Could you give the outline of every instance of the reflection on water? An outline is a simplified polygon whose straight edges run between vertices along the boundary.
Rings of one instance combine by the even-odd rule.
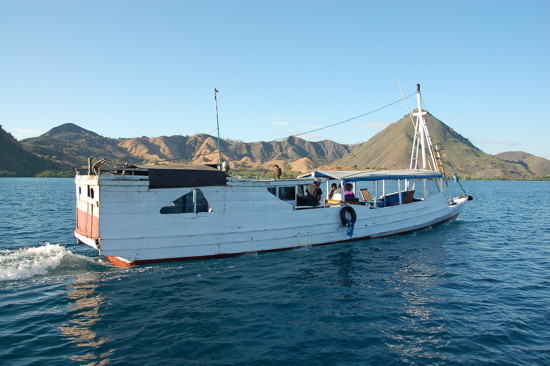
[[[464,182],[465,189],[476,197],[457,221],[406,235],[267,254],[213,260],[166,263],[125,270],[104,265],[92,249],[82,245],[64,249],[65,243],[73,243],[72,228],[74,220],[74,181],[66,180],[0,178],[0,227],[5,228],[0,245],[4,259],[0,272],[12,271],[17,275],[0,282],[0,365],[112,365],[116,364],[209,365],[475,365],[479,364],[550,365],[548,353],[550,318],[549,250],[548,235],[550,185],[546,182]],[[531,205],[521,205],[501,197],[524,197],[527,191]],[[47,241],[58,245],[42,245]]]
[[[101,319],[100,306],[105,302],[105,295],[99,294],[94,294],[99,282],[99,273],[91,273],[81,274],[69,287],[69,291],[66,297],[70,300],[69,309],[70,309],[68,322],[61,325],[57,328],[62,332],[62,335],[77,346],[91,348],[88,353],[69,356],[71,359],[85,365],[94,366],[107,365],[110,361],[109,357],[114,353],[114,349],[98,354],[93,350],[98,348],[109,340],[109,338],[100,336],[93,330],[93,326]]]
[[[440,300],[433,291],[440,285],[445,274],[443,253],[438,245],[434,245],[428,249],[422,248],[406,251],[404,255],[399,256],[398,264],[394,269],[393,275],[387,279],[394,292],[395,300],[402,303],[395,309],[400,309],[398,317],[388,328],[381,331],[384,335],[384,344],[403,359],[423,359],[429,362],[440,361],[448,361],[449,357],[443,350],[449,343],[445,319],[434,314],[434,308],[429,304],[437,304]]]
[[[320,312],[327,314],[331,329],[338,329],[340,335],[345,334],[353,337],[359,333],[372,343],[378,342],[400,362],[407,363],[417,360],[432,364],[449,362],[450,355],[447,351],[451,339],[446,318],[433,306],[442,302],[441,294],[438,290],[446,280],[446,257],[442,246],[435,242],[411,248],[410,237],[383,239],[377,242],[366,242],[367,246],[360,249],[354,248],[341,251],[332,258],[331,263],[335,268],[335,280],[339,289],[331,293],[340,293],[340,299],[323,300],[323,305],[327,310]],[[334,304],[337,300],[339,304],[334,311]]]

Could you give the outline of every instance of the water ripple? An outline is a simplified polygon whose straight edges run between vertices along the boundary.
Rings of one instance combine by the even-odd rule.
[[[549,209],[550,185],[546,182],[462,182],[476,198],[457,221],[407,235],[360,242],[208,261],[177,262],[123,269],[113,267],[85,246],[75,246],[71,232],[74,221],[73,182],[69,180],[0,180],[3,198],[0,202],[0,212],[15,208],[15,221],[0,217],[0,226],[5,234],[0,249],[0,358],[7,364],[14,365],[182,365],[371,365],[463,365],[496,364],[501,365],[550,364],[550,246]],[[538,206],[520,207],[516,201],[502,197],[518,197],[528,191]],[[36,211],[25,210],[32,203]]]

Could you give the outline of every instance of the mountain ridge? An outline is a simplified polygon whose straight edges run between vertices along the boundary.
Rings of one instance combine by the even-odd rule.
[[[538,176],[545,176],[550,175],[550,161],[541,157],[536,156],[525,152],[519,151],[508,151],[493,155],[499,159],[507,161],[511,163],[520,165],[524,167],[530,171],[534,174]]]
[[[398,169],[408,168],[413,137],[413,129],[409,115],[405,116],[363,143],[351,145],[341,144],[328,140],[314,142],[291,136],[281,140],[266,142],[262,141],[247,143],[240,141],[220,139],[220,153],[217,139],[208,134],[123,138],[108,138],[71,123],[66,123],[56,127],[39,136],[14,142],[26,151],[66,169],[86,166],[88,156],[96,159],[107,158],[113,165],[120,164],[169,163],[176,162],[196,164],[216,164],[221,154],[223,160],[229,162],[232,168],[271,170],[274,164],[284,165],[284,171],[305,172],[315,169],[367,169],[371,168]],[[426,117],[433,142],[439,146],[446,172],[460,174],[463,179],[530,179],[550,177],[550,161],[527,153],[489,155],[479,149],[466,138],[427,112]]]
[[[61,170],[65,168],[62,164],[55,163],[50,160],[42,158],[25,150],[17,140],[0,125],[0,176],[34,176],[46,170]]]
[[[425,117],[432,141],[439,149],[442,159],[445,172],[449,175],[455,173],[467,179],[493,179],[497,178],[517,180],[538,178],[543,179],[549,175],[550,161],[526,153],[522,153],[534,157],[531,161],[511,162],[485,153],[464,137],[447,125],[429,113]],[[409,116],[405,115],[402,119],[392,124],[365,143],[361,144],[349,155],[335,162],[340,165],[350,165],[359,169],[374,168],[399,169],[408,168],[413,138],[413,127]]]

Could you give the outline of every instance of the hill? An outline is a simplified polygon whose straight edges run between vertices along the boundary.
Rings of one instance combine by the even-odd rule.
[[[512,152],[505,152],[494,155],[499,159],[504,160],[511,163],[520,165],[522,166],[531,172],[536,176],[541,177],[550,176],[550,160],[520,151],[516,151]]]
[[[45,169],[62,169],[68,167],[86,167],[88,157],[95,159],[106,158],[112,167],[118,164],[171,163],[211,164],[219,162],[218,141],[210,135],[144,137],[115,139],[105,137],[71,123],[67,123],[54,128],[40,136],[23,140],[19,143],[5,132],[2,136],[5,141],[0,145],[5,151],[0,157],[0,170],[13,171],[17,168],[17,174],[32,174]],[[264,175],[269,174],[274,164],[284,166],[283,173],[306,172],[316,168],[325,169],[363,169],[374,168],[397,169],[408,168],[413,138],[413,127],[409,117],[405,116],[364,143],[351,146],[340,144],[327,140],[316,142],[308,141],[292,136],[278,141],[245,143],[241,141],[220,140],[221,157],[240,172],[252,169],[261,170]],[[450,175],[456,173],[465,179],[548,179],[550,168],[549,160],[521,152],[507,152],[495,156],[484,153],[465,138],[444,123],[428,113],[426,117],[432,139],[439,147],[446,172]],[[35,169],[25,170],[29,163],[24,163],[24,159],[35,162]],[[18,158],[13,158],[7,152],[17,152]]]
[[[21,141],[24,148],[34,154],[62,164],[78,167],[86,166],[88,157],[97,158],[104,157],[114,163],[130,163],[134,164],[152,162],[183,162],[195,164],[212,163],[218,162],[219,158],[217,139],[207,134],[201,134],[190,136],[178,136],[145,137],[122,139],[106,138],[75,125],[68,123],[52,129],[41,136],[27,139]],[[269,162],[279,160],[289,162],[294,162],[307,157],[311,162],[302,162],[295,165],[302,167],[317,165],[322,162],[334,160],[340,158],[350,152],[348,146],[329,141],[311,142],[292,136],[280,141],[247,143],[238,141],[224,140],[220,141],[221,154],[223,159],[234,164],[257,167]]]
[[[118,146],[119,142],[117,139],[103,137],[94,132],[89,131],[71,123],[67,123],[52,129],[40,136],[22,140],[21,145],[28,151],[38,156],[66,166],[77,167],[86,166],[88,157],[98,158],[103,157],[107,157],[113,161],[118,161],[136,163],[142,162],[143,160],[133,159],[127,150]]]
[[[438,145],[442,157],[444,168],[448,175],[455,173],[466,179],[529,179],[533,177],[533,173],[527,165],[515,164],[485,153],[476,147],[468,140],[432,115],[428,113],[425,116],[433,143]],[[336,165],[350,166],[359,169],[375,168],[396,169],[408,168],[413,139],[414,130],[410,118],[407,114],[400,120],[392,124],[365,143],[357,145],[350,154],[335,162]]]
[[[41,158],[25,150],[14,137],[0,126],[0,176],[34,176],[48,169],[55,170],[60,170],[67,169],[67,167],[49,160]]]

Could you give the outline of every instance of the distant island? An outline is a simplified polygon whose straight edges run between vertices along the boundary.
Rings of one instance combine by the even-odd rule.
[[[172,164],[179,163],[194,164],[217,163],[219,159],[217,140],[208,134],[129,138],[109,138],[67,122],[52,129],[40,136],[18,141],[0,126],[0,176],[8,177],[33,176],[73,176],[75,168],[86,167],[88,157],[96,159],[106,158],[111,166],[126,164]],[[413,128],[407,115],[362,144],[346,145],[327,140],[316,142],[307,141],[293,136],[277,141],[248,143],[230,140],[220,140],[221,157],[230,164],[232,175],[257,178],[270,177],[275,163],[283,168],[283,177],[292,177],[316,169],[404,169],[403,162],[407,161],[411,150]],[[496,180],[550,180],[550,161],[524,152],[505,152],[495,155],[486,154],[448,126],[428,113],[426,119],[429,125],[433,142],[437,145],[447,175],[457,174],[463,179]]]

